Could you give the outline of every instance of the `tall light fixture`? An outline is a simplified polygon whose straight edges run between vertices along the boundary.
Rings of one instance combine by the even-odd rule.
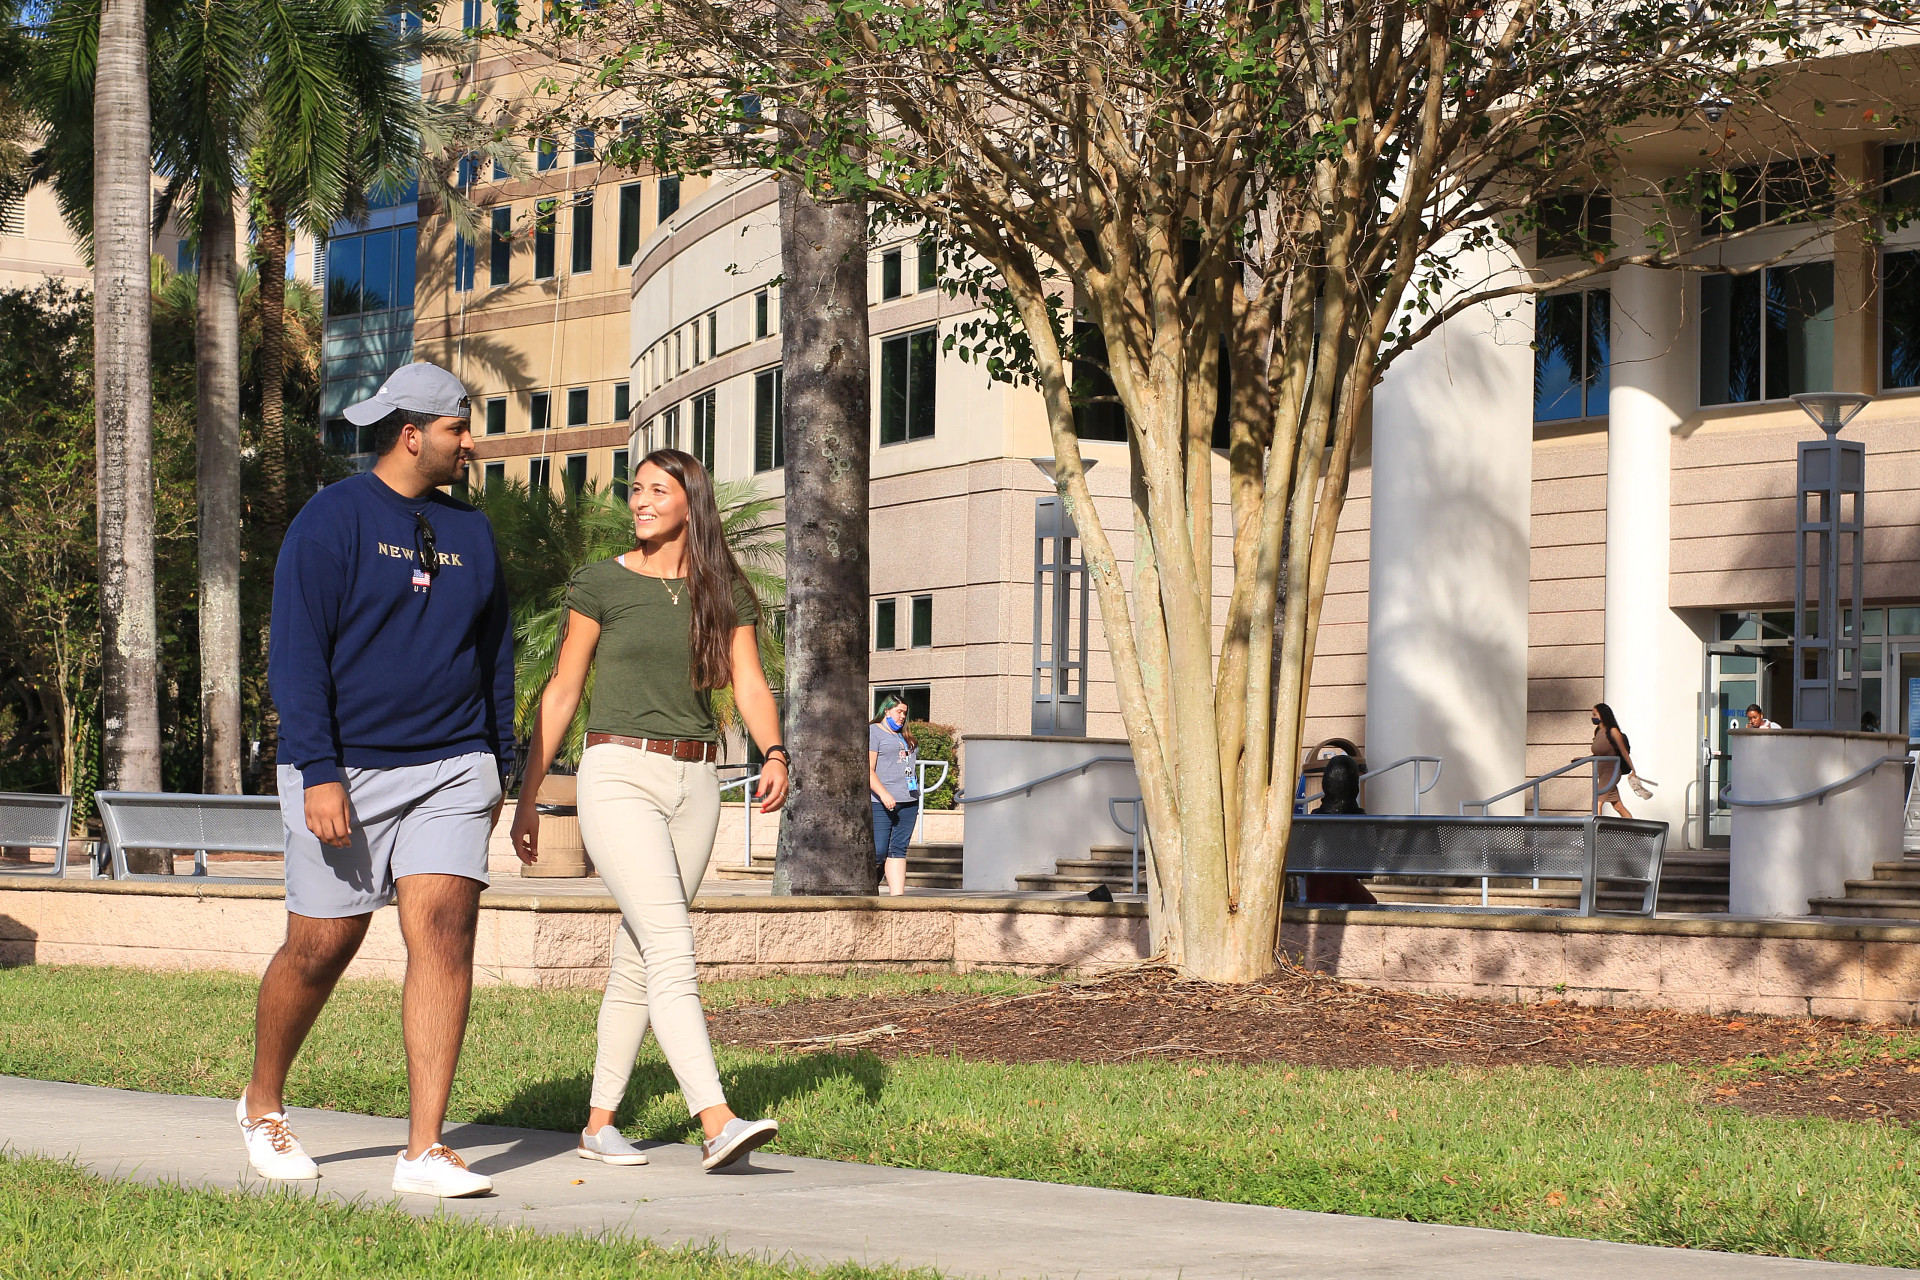
[[[1818,391],[1791,397],[1823,430],[1823,440],[1799,442],[1797,460],[1795,603],[1793,629],[1793,724],[1796,729],[1858,730],[1860,723],[1859,625],[1864,561],[1864,444],[1838,439],[1840,431],[1872,400],[1868,394]]]

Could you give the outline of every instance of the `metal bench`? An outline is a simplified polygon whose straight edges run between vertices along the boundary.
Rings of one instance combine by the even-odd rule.
[[[0,859],[0,874],[64,877],[74,804],[72,796],[36,794],[0,793],[0,848],[50,848],[54,854],[52,864],[20,865]]]
[[[172,881],[174,876],[130,873],[125,855],[128,848],[194,853],[194,877],[229,883],[258,883],[258,877],[209,877],[207,866],[208,851],[285,855],[284,830],[278,797],[160,793],[128,793],[97,791],[96,800],[105,828],[111,874],[114,880]]]
[[[1479,911],[1592,916],[1600,914],[1597,895],[1602,884],[1640,888],[1643,898],[1637,910],[1617,914],[1651,915],[1655,909],[1667,830],[1666,823],[1614,818],[1544,817],[1309,815],[1294,817],[1286,864],[1287,874],[1341,874],[1365,877],[1457,877],[1483,880],[1481,907],[1380,904],[1352,909]],[[1578,881],[1581,893],[1578,909],[1487,906],[1485,881],[1494,878]]]

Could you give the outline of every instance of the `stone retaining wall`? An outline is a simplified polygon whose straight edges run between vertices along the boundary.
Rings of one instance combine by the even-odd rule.
[[[1594,919],[1288,909],[1281,946],[1288,959],[1342,979],[1381,987],[1501,1000],[1557,1000],[1605,1006],[1832,1017],[1913,1023],[1920,1017],[1920,926],[1731,920],[1694,917]],[[880,968],[1091,972],[1135,962],[1146,955],[1146,922],[1140,905],[1066,900],[911,896],[903,899],[705,898],[695,902],[694,921],[702,972],[713,978]],[[286,917],[278,885],[172,885],[39,881],[0,885],[0,963],[123,965],[153,969],[261,971],[280,941]],[[598,987],[604,979],[617,914],[610,899],[515,890],[484,894],[475,958],[483,984]],[[379,912],[350,975],[398,979],[405,953],[394,911]]]
[[[836,972],[852,967],[1089,972],[1135,962],[1145,955],[1145,920],[1139,906],[1050,900],[988,901],[915,897],[897,900],[724,898],[696,899],[693,916],[702,973],[713,978]],[[152,969],[262,972],[285,933],[283,893],[278,885],[183,885],[48,881],[18,886],[0,883],[0,965],[47,964],[118,965]],[[476,965],[481,983],[535,986],[599,986],[604,982],[617,915],[611,899],[514,891],[484,893],[476,945]],[[378,912],[348,976],[399,979],[404,971],[405,952],[395,911]]]

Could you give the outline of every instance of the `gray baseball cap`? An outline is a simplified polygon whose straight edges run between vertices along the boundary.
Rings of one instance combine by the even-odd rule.
[[[429,362],[421,361],[404,366],[394,372],[372,397],[346,408],[343,416],[356,425],[371,425],[395,410],[463,418],[471,417],[468,393],[459,379],[449,372]]]

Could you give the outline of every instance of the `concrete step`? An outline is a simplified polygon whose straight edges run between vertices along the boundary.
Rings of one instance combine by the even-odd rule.
[[[1110,858],[1092,858],[1078,859],[1064,858],[1057,860],[1057,870],[1061,873],[1089,873],[1102,875],[1127,877],[1131,875],[1132,861],[1129,857],[1116,859]],[[1143,857],[1143,872],[1145,861]]]
[[[1858,918],[1920,921],[1920,895],[1903,898],[1809,898],[1809,905],[1813,913],[1819,915]]]
[[[1023,875],[1015,878],[1020,890],[1030,892],[1064,892],[1085,893],[1100,885],[1105,885],[1112,893],[1132,893],[1131,877],[1091,877],[1048,875]]]
[[[1868,880],[1846,880],[1844,895],[1847,900],[1897,900],[1920,899],[1920,882],[1876,878]]]
[[[962,879],[958,870],[951,872],[918,869],[910,860],[905,882],[911,887],[958,889],[962,887]],[[774,867],[769,863],[746,868],[737,866],[713,868],[709,873],[716,879],[730,881],[771,881]]]
[[[1873,864],[1873,877],[1875,881],[1920,885],[1920,858],[1877,862]]]

